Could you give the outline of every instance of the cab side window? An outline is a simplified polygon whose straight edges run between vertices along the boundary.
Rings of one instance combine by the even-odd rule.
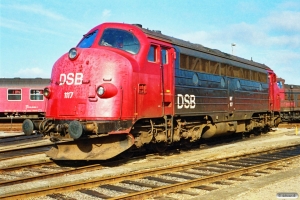
[[[157,56],[156,55],[157,47],[153,45],[151,45],[148,53],[148,61],[152,62],[156,62],[157,59],[156,58]]]
[[[280,89],[284,88],[283,87],[283,85],[281,81],[278,81],[277,84]]]
[[[162,64],[167,64],[168,63],[168,59],[167,54],[168,56],[167,51],[167,49],[163,48],[162,48],[161,52],[162,56]]]

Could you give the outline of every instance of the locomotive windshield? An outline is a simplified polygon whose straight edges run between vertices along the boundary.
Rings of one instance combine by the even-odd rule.
[[[91,47],[91,46],[93,43],[97,34],[98,30],[95,31],[87,35],[84,35],[84,37],[81,41],[77,46],[78,47],[83,48],[87,48]]]
[[[104,30],[103,34],[99,42],[99,45],[102,46],[108,46],[124,50],[128,52],[133,54],[137,54],[140,48],[140,44],[137,38],[131,33],[123,30],[117,29],[107,28],[109,29]]]

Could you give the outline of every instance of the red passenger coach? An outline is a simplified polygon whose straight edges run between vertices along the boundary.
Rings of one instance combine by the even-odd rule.
[[[25,118],[36,119],[45,117],[45,113],[46,103],[47,99],[43,95],[43,91],[44,87],[48,85],[50,81],[49,79],[35,78],[36,79],[12,78],[0,78],[0,118],[5,119],[13,117],[14,118]]]
[[[153,148],[159,151],[164,151],[166,147],[175,144],[188,145],[201,139],[237,133],[266,131],[280,122],[278,105],[276,101],[276,76],[270,68],[262,64],[224,53],[218,50],[212,49],[164,35],[159,31],[151,31],[139,25],[116,23],[105,23],[91,29],[82,39],[79,44],[57,60],[53,67],[50,84],[44,90],[44,95],[48,100],[48,105],[46,111],[46,117],[43,121],[25,120],[23,124],[23,131],[28,134],[35,130],[49,136],[56,145],[47,154],[54,159],[67,160],[105,160],[116,156],[126,151],[135,151],[147,147]]]

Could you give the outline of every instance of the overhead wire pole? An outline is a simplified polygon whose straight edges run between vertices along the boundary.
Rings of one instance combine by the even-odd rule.
[[[235,43],[231,43],[232,51],[232,55],[234,55],[233,48],[233,47],[237,45]]]

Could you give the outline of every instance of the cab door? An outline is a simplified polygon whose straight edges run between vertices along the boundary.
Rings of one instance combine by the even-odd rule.
[[[172,48],[155,43],[151,43],[147,57],[145,65],[141,66],[139,73],[138,82],[138,86],[136,94],[136,116],[142,118],[160,117],[173,114],[173,104],[174,92],[173,81],[174,51]]]
[[[173,115],[174,113],[174,108],[173,110],[174,102],[174,73],[175,52],[176,51],[172,48],[168,47],[160,46],[160,50],[161,74],[161,78],[162,86],[161,90],[162,100],[162,115]]]

